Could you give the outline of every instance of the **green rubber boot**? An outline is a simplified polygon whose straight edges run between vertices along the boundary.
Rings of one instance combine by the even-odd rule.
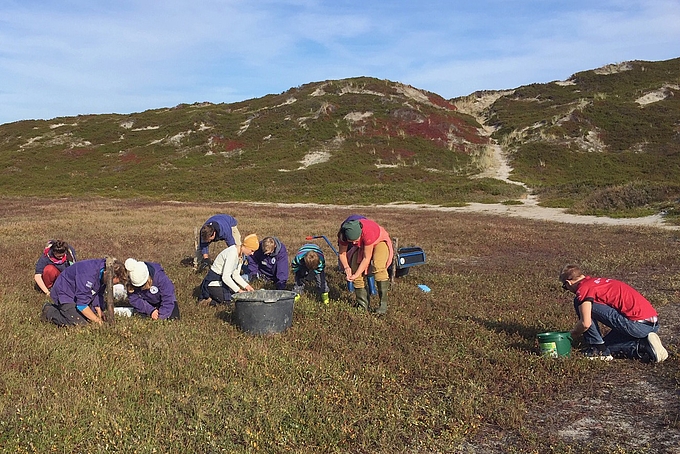
[[[380,298],[380,306],[376,309],[375,313],[378,315],[383,315],[387,313],[387,309],[388,307],[387,302],[387,298],[388,292],[390,285],[390,281],[379,281],[375,283],[377,284],[378,294]]]
[[[368,293],[366,288],[355,288],[355,294],[356,298],[357,308],[361,309],[365,311],[368,311],[369,306]]]

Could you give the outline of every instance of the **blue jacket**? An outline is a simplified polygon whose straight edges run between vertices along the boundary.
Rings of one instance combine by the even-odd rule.
[[[237,226],[237,221],[234,217],[224,214],[218,214],[209,218],[204,224],[205,225],[211,224],[215,229],[215,238],[212,242],[224,240],[229,247],[235,244],[235,240],[232,233],[232,227]],[[209,243],[205,242],[204,243],[201,238],[199,245],[200,250],[203,254],[207,254],[208,252]]]
[[[102,281],[102,277],[105,266],[106,258],[79,261],[66,268],[57,278],[51,290],[50,295],[55,304],[74,303],[78,306],[83,306],[88,305],[92,308],[101,307],[103,302],[105,286]]]
[[[274,252],[270,255],[265,255],[262,249],[262,241],[260,241],[260,247],[252,255],[247,257],[248,263],[248,273],[251,277],[255,277],[259,276],[273,281],[277,289],[281,290],[285,289],[289,274],[288,257],[287,251],[285,246],[278,238],[274,238],[276,245]]]
[[[159,313],[159,319],[167,319],[172,313],[176,303],[175,288],[173,283],[167,275],[160,264],[151,262],[145,262],[149,272],[149,275],[152,281],[152,285],[149,289],[143,290],[139,288],[134,288],[134,293],[128,293],[129,302],[137,311],[143,314],[150,315],[154,310],[158,309]]]

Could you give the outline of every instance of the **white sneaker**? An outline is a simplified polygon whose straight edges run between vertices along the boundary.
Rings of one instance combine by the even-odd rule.
[[[668,358],[668,352],[663,346],[659,337],[656,333],[650,333],[647,337],[651,352],[653,353],[652,362],[658,363],[662,362]]]

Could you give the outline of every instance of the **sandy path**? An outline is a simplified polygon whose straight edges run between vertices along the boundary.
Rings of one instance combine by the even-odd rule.
[[[382,205],[368,205],[372,208],[385,208],[415,211],[422,210],[428,210],[457,213],[475,213],[522,218],[536,220],[575,224],[596,225],[653,227],[672,230],[680,230],[680,226],[663,225],[663,216],[657,215],[638,218],[613,218],[567,214],[564,209],[542,207],[530,202],[522,205],[513,205],[493,204],[471,203],[462,207],[445,207],[434,205],[407,203],[397,203]],[[367,207],[366,205],[339,205],[308,203],[280,203],[258,202],[242,202],[250,205],[273,206],[300,208],[349,209],[354,209],[359,212]]]

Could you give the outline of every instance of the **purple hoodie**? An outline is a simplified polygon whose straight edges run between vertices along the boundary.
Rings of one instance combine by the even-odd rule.
[[[135,288],[134,292],[128,294],[130,305],[134,307],[138,312],[149,315],[158,308],[159,314],[159,319],[167,319],[172,313],[176,303],[175,288],[173,283],[167,275],[160,264],[152,262],[145,262],[152,280],[152,285],[149,289],[143,290],[139,288]]]
[[[101,307],[103,302],[105,285],[102,282],[102,277],[105,266],[106,259],[103,258],[99,259],[92,259],[76,262],[69,266],[58,276],[50,293],[52,299],[55,304],[74,303],[78,306],[84,306],[88,305],[92,308]]]
[[[288,256],[286,248],[275,236],[273,238],[276,244],[274,252],[270,255],[265,255],[262,249],[262,241],[260,241],[260,247],[252,255],[247,257],[248,263],[248,274],[252,277],[259,275],[274,282],[276,289],[281,290],[285,289],[289,274]]]

